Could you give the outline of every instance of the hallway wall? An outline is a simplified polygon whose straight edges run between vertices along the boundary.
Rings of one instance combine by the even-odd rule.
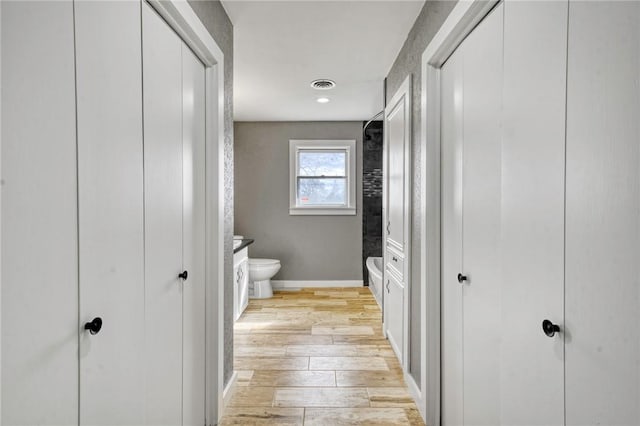
[[[249,249],[250,258],[278,258],[283,266],[273,280],[362,280],[361,254],[362,250],[362,121],[352,122],[235,122],[235,195],[236,199],[235,220],[235,232],[256,241]],[[289,139],[347,139],[356,140],[356,215],[341,216],[289,215]]]
[[[437,1],[427,0],[408,35],[404,44],[387,76],[387,99],[391,98],[408,75],[412,76],[413,93],[412,98],[412,163],[413,171],[412,180],[413,190],[412,205],[416,207],[412,214],[412,262],[411,305],[410,309],[412,317],[410,331],[410,374],[420,387],[420,343],[420,317],[421,313],[420,298],[420,270],[421,244],[420,213],[419,209],[422,195],[420,162],[421,148],[420,121],[421,99],[421,61],[422,53],[456,4],[456,0],[444,1]]]

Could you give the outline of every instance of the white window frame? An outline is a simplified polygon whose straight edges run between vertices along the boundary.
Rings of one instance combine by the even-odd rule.
[[[289,215],[356,215],[356,140],[289,140],[290,168],[290,198]],[[347,205],[324,205],[320,206],[314,205],[297,205],[298,152],[306,150],[320,151],[325,150],[329,151],[342,150],[346,150],[346,169],[345,173],[347,181]]]

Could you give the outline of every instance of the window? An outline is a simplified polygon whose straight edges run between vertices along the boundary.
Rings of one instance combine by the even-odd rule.
[[[356,215],[355,190],[356,173],[355,140],[290,140],[290,215]]]

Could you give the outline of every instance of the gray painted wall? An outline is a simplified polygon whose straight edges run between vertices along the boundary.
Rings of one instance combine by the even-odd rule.
[[[233,26],[220,1],[216,0],[188,0],[191,6],[221,49],[224,55],[224,132],[225,136],[224,147],[224,185],[225,191],[224,214],[224,275],[225,295],[224,306],[229,308],[224,311],[224,384],[229,383],[233,370],[233,309],[233,257],[233,192]]]
[[[455,0],[439,1],[427,0],[408,35],[406,40],[387,77],[387,99],[391,98],[408,75],[412,76],[413,97],[412,128],[413,195],[412,202],[413,207],[412,220],[413,231],[412,236],[412,281],[411,286],[410,373],[420,387],[421,370],[420,359],[420,316],[421,312],[420,299],[420,268],[421,244],[420,213],[419,208],[422,196],[420,160],[421,150],[421,137],[420,133],[421,123],[421,58],[423,52],[444,21],[456,4]]]
[[[281,260],[282,268],[274,278],[280,280],[362,280],[361,254],[362,250],[362,122],[235,122],[235,229],[237,234],[255,239],[255,243],[249,247],[249,256],[255,258],[275,258]],[[357,155],[357,214],[350,216],[289,216],[289,139],[355,139]]]

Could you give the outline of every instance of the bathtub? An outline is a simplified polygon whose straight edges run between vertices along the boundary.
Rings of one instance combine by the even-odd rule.
[[[382,257],[368,257],[366,261],[366,266],[368,270],[369,276],[369,287],[377,302],[381,306],[382,298],[381,300],[382,295],[383,279],[382,275],[383,267],[383,261]]]

